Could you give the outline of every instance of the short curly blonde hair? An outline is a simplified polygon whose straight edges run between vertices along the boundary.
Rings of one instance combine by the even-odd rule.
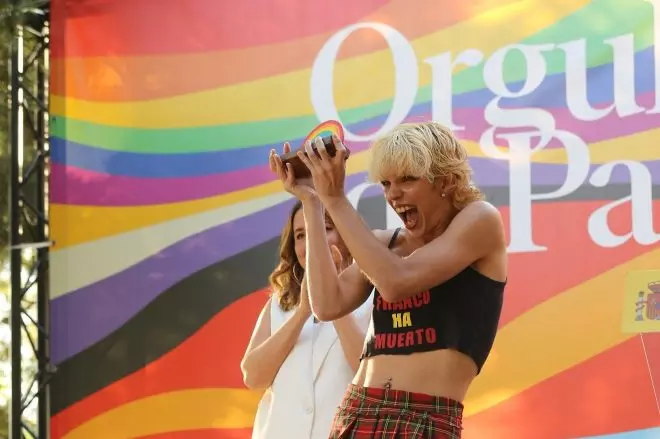
[[[483,194],[471,180],[472,170],[469,164],[467,151],[451,131],[446,127],[436,122],[402,123],[389,132],[375,140],[371,147],[371,159],[368,169],[369,179],[374,182],[381,182],[386,175],[409,176],[428,179],[432,183],[439,179],[444,181],[448,195],[452,197],[453,204],[457,209],[461,209],[473,201],[484,199]]]

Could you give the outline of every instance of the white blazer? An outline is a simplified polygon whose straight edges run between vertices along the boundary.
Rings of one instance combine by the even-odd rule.
[[[282,365],[270,388],[266,390],[258,406],[251,439],[327,439],[329,434],[334,416],[348,386],[354,377],[354,373],[345,359],[344,353],[332,322],[322,322],[314,323],[311,316],[304,325],[294,347]],[[373,299],[371,294],[363,305],[352,313],[360,327],[365,333],[370,323]],[[270,312],[272,335],[292,315],[293,311],[285,312],[280,308],[276,300],[272,300]]]

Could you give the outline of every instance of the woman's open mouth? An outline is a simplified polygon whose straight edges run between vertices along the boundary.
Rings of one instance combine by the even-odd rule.
[[[405,227],[410,230],[416,226],[418,219],[418,212],[416,207],[410,206],[399,206],[394,209],[401,218],[403,222]]]

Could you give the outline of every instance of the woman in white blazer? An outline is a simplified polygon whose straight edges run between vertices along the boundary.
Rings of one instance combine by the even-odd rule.
[[[266,389],[257,410],[252,439],[327,439],[336,410],[357,369],[371,313],[371,300],[367,300],[361,308],[341,319],[331,322],[318,322],[311,313],[305,276],[305,224],[300,202],[296,202],[282,233],[280,245],[280,262],[269,278],[273,294],[261,312],[241,364],[245,385],[252,389]],[[338,270],[349,264],[351,259],[331,220],[327,218],[328,241]]]

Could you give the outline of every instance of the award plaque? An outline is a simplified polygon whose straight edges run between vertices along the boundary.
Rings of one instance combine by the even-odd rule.
[[[300,146],[288,153],[281,156],[281,160],[285,164],[289,162],[292,166],[295,178],[304,178],[312,176],[309,170],[297,155],[298,151],[303,149],[305,144],[308,140],[313,140],[320,136],[330,157],[334,157],[336,153],[336,148],[332,140],[333,133],[340,141],[344,142],[344,131],[342,125],[337,121],[331,120],[322,123],[312,130],[302,142]],[[350,152],[347,147],[346,159],[348,159]],[[317,152],[316,146],[312,145],[313,150]]]

